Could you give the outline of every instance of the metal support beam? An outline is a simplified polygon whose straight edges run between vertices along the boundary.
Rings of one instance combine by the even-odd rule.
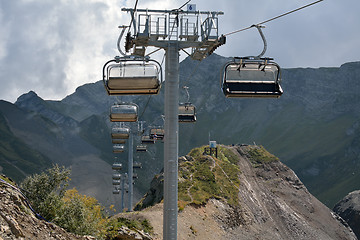
[[[180,13],[183,14],[189,14],[197,15],[201,14],[214,15],[224,15],[224,12],[220,11],[186,11],[180,10],[182,11],[176,10],[162,10],[144,9],[136,9],[136,12],[155,13],[166,13],[173,14],[175,15]],[[128,12],[132,12],[135,10],[131,8],[123,8],[120,10]]]
[[[126,178],[125,174],[122,174],[121,177],[121,205],[120,212],[123,212],[124,208],[124,200],[125,190],[126,192],[125,187],[125,178]]]
[[[128,142],[129,142],[128,153],[128,195],[129,199],[128,204],[128,210],[130,213],[133,209],[133,135],[130,131]]]
[[[163,237],[164,240],[177,240],[177,221],[178,207],[177,203],[178,197],[178,116],[179,88],[179,46],[177,41],[167,43],[169,45],[166,49],[165,88],[165,127],[164,150],[164,192]]]

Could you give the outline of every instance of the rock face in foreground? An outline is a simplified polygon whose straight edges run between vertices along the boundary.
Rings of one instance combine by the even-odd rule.
[[[90,240],[95,238],[88,236],[80,236],[66,232],[65,230],[54,224],[36,218],[27,205],[24,197],[19,192],[8,185],[4,184],[0,179],[0,240],[26,239],[33,240],[31,239],[56,240]]]
[[[358,239],[346,223],[342,223],[341,218],[310,194],[306,188],[292,170],[283,164],[274,156],[267,152],[264,148],[255,146],[237,146],[233,147],[219,146],[218,157],[202,155],[203,148],[190,152],[189,156],[180,158],[179,169],[179,207],[183,210],[179,211],[178,224],[178,239],[201,239],[248,240],[259,239],[263,240],[314,239],[320,240],[339,239],[346,239],[353,240]],[[162,239],[162,203],[133,214],[148,218],[154,228],[154,239]],[[208,196],[207,201],[203,203],[203,196]],[[181,207],[185,203],[185,207]]]
[[[350,193],[346,196],[340,201],[336,204],[333,210],[338,214],[347,222],[354,232],[359,239],[360,237],[360,190],[358,190]]]

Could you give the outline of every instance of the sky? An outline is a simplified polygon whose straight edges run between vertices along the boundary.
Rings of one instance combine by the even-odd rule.
[[[92,83],[102,79],[102,68],[105,62],[118,55],[116,44],[119,33],[118,25],[128,25],[130,21],[130,14],[121,11],[122,7],[133,8],[136,0],[0,0],[0,99],[13,102],[21,95],[32,90],[45,100],[60,100],[74,92],[77,87],[87,83]],[[325,0],[320,3],[265,24],[264,32],[268,46],[265,56],[273,57],[282,68],[311,67],[338,67],[343,63],[360,60],[360,26],[360,0]],[[190,4],[195,4],[198,11],[223,11],[224,15],[219,16],[219,33],[224,34],[250,26],[313,2],[312,0],[192,0]],[[262,41],[256,29],[252,29],[228,36],[226,44],[218,48],[215,53],[227,57],[257,55],[262,51],[263,46]],[[138,0],[138,9],[175,9],[184,4],[186,0]],[[153,56],[156,60],[161,61],[164,51],[162,50]],[[181,59],[187,56],[181,52]]]

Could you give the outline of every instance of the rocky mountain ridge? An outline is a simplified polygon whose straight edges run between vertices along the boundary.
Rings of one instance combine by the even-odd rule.
[[[356,236],[344,220],[311,195],[293,171],[260,146],[252,146],[248,145],[230,146],[218,145],[218,157],[211,155],[204,155],[204,146],[192,150],[189,155],[179,158],[179,200],[178,239],[262,239],[266,240],[275,239],[317,239],[321,240],[338,239],[357,240]],[[15,183],[7,178],[11,185],[0,183],[0,239],[95,239],[90,236],[80,236],[68,233],[56,225],[36,218],[29,208],[24,197],[16,190]],[[112,218],[148,220],[152,230],[150,235],[137,230],[131,227],[122,226],[117,232],[119,239],[162,239],[162,203],[154,202],[141,211],[118,214]],[[156,176],[158,184],[153,184],[153,189],[161,188],[161,178]]]
[[[259,146],[219,146],[219,157],[202,155],[203,147],[191,151],[188,156],[181,157],[179,167],[179,204],[180,210],[178,218],[178,239],[257,239],[267,240],[274,239],[321,239],[325,240],[334,239],[357,239],[355,235],[345,221],[329,209],[308,192],[306,188],[293,171]],[[162,203],[154,201],[152,205],[139,212],[129,213],[123,213],[117,216],[132,218],[147,218],[154,228],[153,239],[162,239]],[[160,180],[157,187],[154,184],[144,199],[153,194],[157,195],[162,187]],[[226,186],[229,181],[238,191],[233,202],[230,186]],[[215,184],[220,188],[218,192],[213,192],[211,176],[215,177]],[[231,174],[235,169],[239,169],[234,174],[238,176],[235,180]],[[190,181],[186,188],[181,187],[181,183]],[[184,200],[189,202],[185,207],[181,207]],[[203,196],[207,196],[204,202],[198,202]],[[219,171],[217,166],[221,166],[224,172]],[[203,174],[199,181],[198,171]],[[219,176],[226,174],[228,178]],[[211,197],[208,193],[215,193]],[[197,165],[194,170],[193,164]]]

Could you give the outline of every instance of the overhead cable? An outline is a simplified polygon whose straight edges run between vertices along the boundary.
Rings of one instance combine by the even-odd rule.
[[[257,24],[252,25],[248,27],[241,29],[225,34],[224,35],[224,36],[228,36],[239,32],[244,31],[256,26],[264,24],[279,18],[290,14],[300,10],[316,4],[325,0],[319,0],[314,2],[313,2],[309,4],[293,10],[280,15],[269,19],[264,21]]]
[[[139,118],[140,119],[141,119],[145,112],[151,99],[152,95],[150,95],[144,108],[144,109],[141,114]],[[165,54],[164,53],[162,60],[160,64],[160,66],[162,66],[165,58]],[[151,53],[150,53],[146,56],[150,56],[149,55],[154,53],[160,50],[160,48],[156,50]]]
[[[131,25],[134,21],[134,14],[131,14],[131,19],[128,29],[129,27],[128,33],[130,31]],[[136,12],[138,1],[139,0],[136,0],[134,8],[134,12]]]

